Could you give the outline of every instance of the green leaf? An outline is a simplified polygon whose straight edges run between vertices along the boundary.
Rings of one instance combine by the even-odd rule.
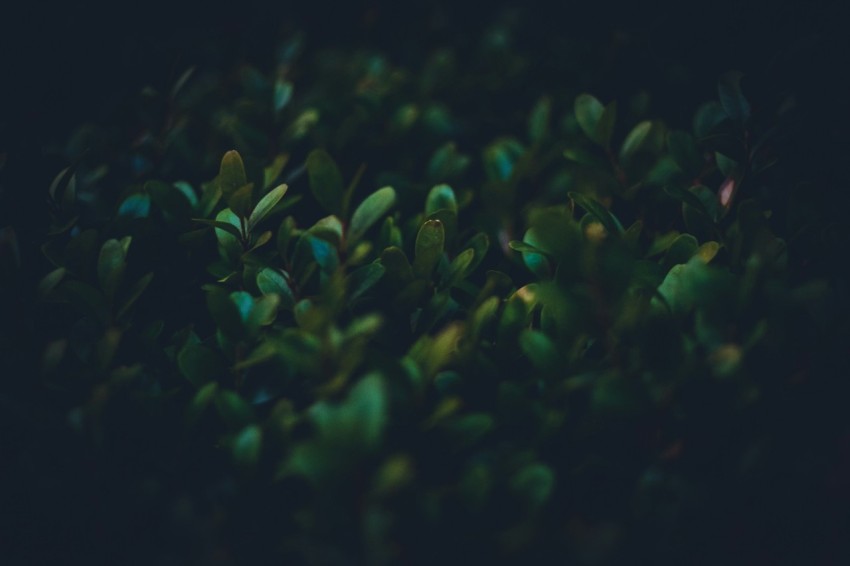
[[[122,306],[118,311],[116,317],[120,319],[124,316],[147,288],[152,280],[154,276],[153,272],[149,272],[137,281],[129,290]]]
[[[520,333],[519,342],[521,348],[523,352],[537,369],[544,372],[548,372],[553,371],[561,367],[560,360],[560,356],[557,348],[550,338],[540,331],[525,329]]]
[[[337,250],[332,243],[324,239],[307,232],[304,236],[314,259],[321,269],[326,274],[330,274],[336,271],[339,266],[339,255]]]
[[[347,235],[347,246],[350,248],[359,241],[370,227],[386,214],[394,205],[396,201],[396,193],[392,187],[383,187],[370,195],[357,207],[352,216]]]
[[[531,253],[541,255],[547,255],[543,250],[524,241],[513,240],[508,243],[510,248],[516,251],[523,253]]]
[[[280,298],[282,307],[286,309],[290,310],[294,307],[295,301],[294,294],[286,276],[279,270],[272,268],[263,268],[258,272],[256,281],[258,287],[263,294],[277,294]]]
[[[221,192],[224,197],[229,199],[232,194],[246,185],[248,181],[242,159],[239,153],[233,149],[225,153],[221,161],[219,174],[216,179],[216,183]]]
[[[240,310],[225,290],[219,287],[214,287],[207,292],[207,306],[211,314],[213,319],[221,332],[227,337],[231,339],[239,339],[244,333],[243,316]]]
[[[430,191],[426,199],[425,212],[426,216],[430,216],[439,210],[444,209],[457,213],[458,207],[454,191],[448,184],[440,184],[433,187]]]
[[[200,388],[193,398],[186,412],[186,423],[188,427],[194,427],[198,422],[203,414],[211,404],[217,395],[219,384],[215,382],[210,382]]]
[[[345,217],[346,208],[343,178],[336,164],[326,151],[319,149],[312,151],[308,156],[306,163],[311,191],[319,204],[328,212],[340,217]]]
[[[528,132],[529,138],[533,143],[537,144],[545,140],[549,130],[549,124],[551,120],[551,99],[548,97],[542,97],[536,104],[530,115],[528,125]]]
[[[571,192],[567,195],[572,199],[600,222],[606,229],[609,233],[613,233],[621,235],[625,232],[618,219],[606,208],[603,205],[592,198],[575,192]]]
[[[398,247],[393,246],[387,248],[382,252],[380,260],[386,271],[388,277],[400,285],[405,285],[412,281],[414,276],[412,267],[405,253]]]
[[[246,327],[253,333],[257,331],[260,327],[268,326],[274,323],[281,300],[281,296],[275,293],[262,296],[256,299],[252,299],[252,303],[249,314],[245,320]]]
[[[616,101],[611,101],[604,109],[596,128],[596,138],[597,143],[606,149],[610,149],[610,144],[615,125],[617,112],[617,105]]]
[[[593,141],[599,143],[598,132],[598,128],[604,112],[605,108],[598,99],[587,93],[578,95],[574,102],[574,112],[579,125],[583,132]]]
[[[208,382],[213,380],[222,374],[225,367],[224,361],[218,352],[204,346],[196,344],[187,343],[180,351],[177,358],[178,367],[183,375],[198,389]]]
[[[248,183],[241,187],[231,194],[227,201],[228,207],[241,219],[246,219],[251,213],[253,206],[253,191],[254,187],[253,183]]]
[[[458,177],[463,174],[471,162],[470,157],[459,153],[455,142],[447,142],[435,151],[428,165],[428,176],[431,181],[446,181]]]
[[[286,184],[282,184],[269,192],[261,198],[254,209],[250,214],[248,221],[248,229],[251,230],[260,223],[286,194],[288,187]]]
[[[97,268],[98,274],[98,280],[106,298],[110,301],[112,300],[123,276],[126,265],[126,256],[124,248],[118,240],[112,239],[106,241],[102,247],[99,255]]]
[[[357,450],[373,450],[380,445],[387,422],[388,399],[386,389],[380,374],[370,373],[353,386],[344,403],[338,404],[322,401],[313,405],[308,412],[311,419],[318,430],[321,439],[334,445]]]
[[[445,233],[443,223],[438,220],[428,220],[421,227],[417,235],[415,246],[415,254],[413,266],[413,270],[416,276],[428,279],[443,253],[445,237]]]
[[[465,277],[469,276],[481,263],[484,259],[489,249],[490,241],[486,233],[480,232],[470,238],[463,247],[474,250],[474,257],[468,266],[464,276]]]
[[[352,302],[361,296],[378,282],[387,270],[381,262],[374,262],[363,266],[355,270],[346,277],[345,285],[349,295],[349,301]]]
[[[693,131],[696,137],[701,140],[709,136],[719,124],[720,124],[729,118],[720,103],[712,101],[701,106],[696,113],[694,117]]]
[[[39,283],[38,288],[39,295],[43,298],[48,296],[56,287],[61,281],[67,272],[67,271],[64,267],[60,267],[48,273]]]
[[[238,239],[241,239],[241,233],[238,226],[234,226],[231,222],[227,222],[218,220],[213,220],[196,218],[191,220],[197,223],[207,225],[216,228],[216,234],[220,242],[221,239],[219,230],[227,233]],[[226,212],[223,216],[229,216]],[[220,212],[224,213],[224,210]]]
[[[268,189],[277,181],[289,159],[289,154],[283,153],[277,155],[272,162],[272,163],[265,167],[263,173],[264,182],[263,187],[264,189]]]
[[[241,397],[235,392],[228,390],[219,390],[215,398],[215,405],[219,414],[228,426],[232,429],[239,429],[252,423],[254,419],[253,411],[250,405]]]
[[[145,185],[145,189],[150,195],[153,202],[171,218],[185,218],[191,215],[192,207],[191,203],[183,193],[173,185],[159,181],[148,181]]]
[[[556,480],[555,474],[551,468],[543,464],[535,463],[526,466],[519,471],[513,478],[511,484],[512,489],[520,496],[531,509],[538,509],[544,505],[550,498],[555,486]]]
[[[720,102],[724,110],[729,117],[736,122],[743,124],[747,122],[750,116],[750,106],[743,94],[740,84],[743,77],[743,73],[736,71],[731,71],[721,77],[718,85],[718,89]]]
[[[673,242],[668,249],[663,260],[662,264],[668,269],[674,265],[687,262],[697,251],[699,247],[699,243],[695,237],[689,234],[680,234]]]
[[[449,289],[455,286],[463,280],[467,273],[470,265],[475,255],[474,249],[466,249],[455,257],[449,266],[442,279],[440,286],[441,289]]]
[[[237,465],[245,469],[251,470],[255,468],[259,462],[262,446],[262,429],[256,425],[250,425],[241,430],[235,439],[232,447],[233,457]]]
[[[682,131],[671,131],[668,135],[667,143],[671,156],[683,173],[689,177],[695,177],[700,174],[704,164],[704,161],[701,155],[694,139],[688,132]]]
[[[641,147],[643,143],[646,139],[652,128],[652,122],[648,120],[641,122],[634,127],[626,137],[620,150],[620,159],[627,160],[633,156]]]
[[[105,326],[108,325],[110,318],[106,300],[103,294],[93,286],[81,281],[70,280],[64,282],[57,290],[62,298],[81,311],[80,312]]]

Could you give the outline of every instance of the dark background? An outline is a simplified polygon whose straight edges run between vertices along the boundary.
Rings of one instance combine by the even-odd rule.
[[[395,2],[361,1],[305,4],[235,2],[225,9],[211,4],[192,9],[158,1],[124,5],[20,4],[0,12],[0,156],[6,156],[0,175],[0,227],[14,225],[22,249],[24,280],[35,281],[43,266],[36,258],[45,223],[44,195],[51,179],[66,164],[60,148],[74,127],[84,122],[105,120],[117,106],[146,87],[167,88],[191,65],[224,65],[245,59],[263,68],[271,68],[277,38],[294,30],[305,30],[308,49],[368,46],[387,53],[397,63],[416,66],[432,48],[444,44],[469,45],[510,6],[504,1],[486,4],[439,2],[417,7]],[[847,10],[839,1],[823,5],[776,3],[760,7],[731,2],[676,3],[660,7],[634,2],[626,8],[599,2],[579,7],[566,3],[520,9],[517,48],[533,55],[539,64],[538,82],[543,85],[574,82],[562,73],[564,53],[565,38],[606,50],[605,65],[582,87],[606,100],[644,87],[654,95],[652,114],[662,116],[685,128],[696,107],[714,93],[717,77],[729,69],[745,72],[744,88],[753,100],[769,100],[777,93],[794,90],[800,107],[792,150],[799,171],[835,197],[835,218],[846,217],[848,142],[845,128],[849,98],[844,81],[848,68]],[[103,479],[91,474],[85,450],[68,434],[62,414],[52,412],[30,368],[18,361],[39,359],[24,330],[2,337],[0,420],[3,454],[4,491],[12,494],[23,481],[18,469],[46,469],[45,477],[27,478],[30,499],[0,500],[0,508],[27,509],[22,517],[1,511],[0,533],[37,538],[36,526],[50,530],[56,554],[80,552],[99,537],[77,515]],[[27,301],[12,299],[1,303],[5,320],[27,320]],[[27,445],[50,442],[41,462],[16,462],[16,455]],[[39,548],[36,538],[23,542],[28,549]],[[838,526],[825,540],[839,542]],[[113,494],[120,501],[120,485]]]

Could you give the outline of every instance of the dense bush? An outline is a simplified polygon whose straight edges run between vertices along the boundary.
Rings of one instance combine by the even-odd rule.
[[[671,125],[649,113],[648,93],[604,101],[566,86],[533,93],[517,82],[529,65],[494,32],[472,54],[436,50],[419,69],[400,68],[379,53],[326,51],[305,62],[298,35],[282,45],[271,73],[245,65],[220,73],[190,69],[167,91],[148,90],[110,123],[82,127],[67,144],[71,163],[48,188],[51,225],[41,249],[49,265],[37,287],[41,379],[84,442],[82,452],[114,482],[83,524],[140,550],[139,563],[163,557],[204,563],[425,564],[460,561],[598,564],[777,560],[808,555],[817,540],[833,516],[811,505],[827,478],[824,446],[834,429],[835,349],[845,327],[846,290],[819,256],[839,237],[783,152],[792,99],[749,100],[740,73],[727,72],[688,125]],[[111,528],[111,517],[137,514],[141,535]],[[2,245],[14,249],[14,231],[6,230]]]

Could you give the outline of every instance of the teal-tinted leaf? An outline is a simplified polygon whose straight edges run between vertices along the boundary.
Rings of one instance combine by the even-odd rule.
[[[443,289],[449,289],[461,282],[464,278],[475,255],[474,249],[466,249],[455,257],[449,266],[442,279],[440,286]]]
[[[173,183],[173,187],[181,194],[182,194],[190,206],[190,210],[194,210],[199,204],[199,200],[197,195],[191,185],[184,181],[180,181]],[[187,211],[186,215],[188,215]]]
[[[576,192],[571,192],[567,195],[580,206],[597,219],[606,229],[610,233],[622,235],[624,230],[618,219],[606,208],[594,199]]]
[[[727,115],[733,120],[740,124],[744,124],[748,121],[750,114],[750,106],[743,94],[740,84],[743,77],[743,73],[736,71],[731,71],[721,77],[718,85],[718,89],[720,102]]]
[[[262,446],[262,429],[258,426],[253,425],[245,427],[234,439],[232,450],[235,463],[244,469],[251,470],[257,466],[260,458]]]
[[[136,193],[127,197],[120,205],[118,211],[118,216],[133,218],[147,218],[149,214],[151,202],[151,198],[148,194],[140,193]]]
[[[344,189],[342,176],[336,164],[326,151],[318,149],[311,152],[308,157],[306,163],[311,191],[318,202],[326,211],[340,217],[345,216]]]
[[[729,118],[720,103],[712,101],[701,106],[696,113],[694,119],[693,129],[695,136],[699,139],[703,139],[710,135],[717,126]]]
[[[445,234],[443,223],[438,220],[428,220],[421,227],[417,235],[415,246],[415,254],[413,266],[414,273],[419,277],[428,278],[442,255],[445,241]]]
[[[695,177],[699,175],[703,167],[704,160],[698,149],[693,136],[685,131],[671,131],[668,135],[668,148],[672,157],[683,173],[690,177]]]
[[[291,82],[279,78],[275,83],[274,87],[273,106],[275,113],[279,113],[288,103],[291,99],[293,92],[293,86]]]
[[[626,137],[620,150],[620,158],[624,160],[628,160],[639,150],[646,139],[652,128],[652,122],[647,120],[641,122],[634,127]]]
[[[574,100],[574,112],[579,125],[583,132],[593,141],[599,143],[598,132],[598,127],[603,115],[605,108],[598,99],[589,94],[581,94]]]
[[[272,268],[262,268],[257,275],[257,286],[263,294],[277,294],[280,298],[280,303],[283,308],[288,309],[293,309],[295,302],[294,294],[286,276],[276,269]]]
[[[196,344],[187,343],[180,351],[177,358],[178,367],[183,375],[196,387],[200,388],[206,383],[221,375],[224,371],[226,367],[224,361],[217,352],[207,347]]]
[[[270,191],[260,199],[256,206],[250,214],[248,221],[248,229],[251,230],[262,221],[284,196],[288,188],[287,184],[283,184]]]
[[[245,168],[240,154],[234,150],[230,150],[224,154],[220,166],[220,170],[216,182],[223,196],[228,199],[234,192],[248,184]]]
[[[229,390],[219,390],[215,398],[215,405],[219,414],[228,426],[232,429],[239,429],[252,423],[254,419],[253,411],[249,403],[236,393]]]
[[[358,242],[370,227],[387,213],[394,205],[396,201],[396,193],[392,187],[383,187],[370,195],[357,207],[352,216],[347,235],[347,245],[351,247]]]
[[[531,141],[536,144],[542,142],[548,134],[549,128],[549,124],[551,120],[551,99],[548,97],[542,97],[536,104],[530,115],[528,125],[528,134]]]
[[[99,255],[97,268],[98,274],[98,279],[101,287],[107,300],[111,301],[123,276],[126,264],[125,260],[126,256],[124,248],[118,240],[111,239],[106,241],[102,247]]]
[[[324,239],[309,233],[304,235],[309,246],[313,257],[321,269],[326,274],[330,274],[336,271],[339,266],[339,255],[335,246],[331,243]]]
[[[348,292],[351,303],[361,296],[377,283],[383,276],[386,270],[383,264],[379,262],[373,262],[357,269],[347,276],[345,284]]]
[[[425,213],[427,217],[442,209],[446,209],[457,213],[458,207],[454,191],[448,184],[440,184],[433,187],[426,198]]]
[[[521,157],[525,153],[525,149],[521,143],[513,138],[501,138],[488,145],[484,150],[483,157],[485,171],[489,179],[505,182],[509,181],[513,176],[517,165]]]
[[[311,235],[321,238],[331,243],[337,248],[343,240],[343,227],[342,223],[338,217],[334,215],[330,215],[319,220],[312,226],[308,230]]]
[[[141,278],[130,288],[124,301],[117,313],[117,318],[122,318],[139,298],[146,289],[152,280],[154,275],[151,271]]]

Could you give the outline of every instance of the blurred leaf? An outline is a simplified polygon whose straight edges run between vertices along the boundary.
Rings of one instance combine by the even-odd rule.
[[[350,302],[354,301],[375,285],[383,276],[386,270],[385,266],[379,262],[375,262],[363,266],[355,270],[348,275],[346,279],[346,287]]]
[[[143,193],[136,193],[127,197],[120,205],[118,209],[118,216],[133,218],[147,218],[149,214],[151,202],[150,195]]]
[[[549,128],[549,124],[551,120],[551,99],[548,97],[542,97],[536,104],[530,115],[528,125],[528,132],[529,138],[533,143],[538,144],[544,140],[548,134]]]
[[[449,289],[461,282],[466,275],[469,267],[475,255],[474,249],[466,249],[455,257],[442,279],[440,287],[444,289]]]
[[[620,150],[620,159],[624,160],[628,160],[639,150],[646,139],[652,128],[652,121],[645,120],[635,126],[626,137]]]
[[[549,499],[555,487],[556,477],[552,469],[544,464],[536,463],[523,467],[513,478],[511,484],[512,489],[533,509],[537,509],[543,506]]]
[[[112,300],[123,276],[126,265],[124,248],[118,240],[112,239],[106,241],[101,249],[98,260],[98,280],[106,298],[110,301]]]
[[[435,186],[430,190],[426,199],[425,212],[426,216],[430,216],[439,210],[445,209],[457,213],[458,209],[456,198],[454,192],[450,186],[445,184],[440,184]]]
[[[668,135],[668,148],[672,157],[683,173],[691,177],[697,177],[703,168],[704,162],[694,139],[689,133],[682,131],[671,131]]]
[[[615,125],[617,112],[617,101],[613,101],[605,107],[597,125],[595,139],[597,143],[606,149],[609,149]]]
[[[250,405],[241,397],[236,393],[229,390],[223,389],[218,391],[215,397],[215,406],[220,416],[231,429],[238,429],[251,424],[254,419],[253,411]]]
[[[347,207],[342,176],[336,164],[326,151],[318,149],[312,151],[308,156],[306,164],[308,172],[310,188],[318,203],[328,212],[339,217],[344,217]]]
[[[742,92],[740,84],[743,77],[743,73],[736,71],[730,71],[721,77],[718,85],[718,89],[720,102],[724,110],[729,117],[740,124],[744,124],[749,120],[750,114],[750,106]]]
[[[129,290],[122,306],[118,309],[116,317],[120,319],[124,316],[147,288],[155,275],[151,271],[137,281]]]
[[[252,425],[246,427],[239,432],[234,441],[232,450],[234,459],[238,465],[245,469],[251,470],[255,468],[259,462],[262,446],[262,429],[258,426]]]
[[[199,388],[221,375],[225,367],[224,361],[217,352],[207,347],[195,344],[187,343],[180,351],[177,360],[177,365],[181,372],[195,387]]]
[[[231,299],[228,293],[223,289],[219,287],[214,287],[207,292],[207,306],[216,324],[223,334],[229,338],[234,339],[240,338],[244,334],[243,317],[238,307]]]
[[[601,144],[599,136],[599,132],[598,128],[604,112],[605,108],[598,99],[589,94],[584,93],[577,96],[574,102],[574,112],[579,125],[584,133],[593,141]]]
[[[383,187],[370,195],[357,207],[352,216],[347,235],[347,244],[350,249],[359,241],[371,226],[388,213],[389,210],[395,205],[396,199],[396,194],[393,188],[389,187]]]
[[[569,192],[568,196],[595,218],[605,227],[608,232],[621,235],[625,232],[618,219],[606,208],[601,204],[592,198],[575,192]]]

